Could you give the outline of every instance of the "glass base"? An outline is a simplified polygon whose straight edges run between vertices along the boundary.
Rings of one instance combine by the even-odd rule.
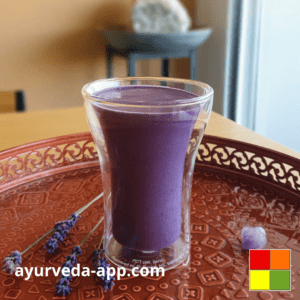
[[[165,271],[172,269],[182,264],[186,265],[189,263],[190,251],[190,245],[185,242],[182,238],[178,238],[171,246],[155,251],[147,251],[137,250],[124,246],[117,242],[113,236],[106,242],[105,250],[106,256],[113,264],[119,267],[123,267],[127,270],[131,271],[132,269],[136,267],[140,269],[143,267],[149,269],[153,267],[163,267]],[[135,271],[138,273],[138,270]]]

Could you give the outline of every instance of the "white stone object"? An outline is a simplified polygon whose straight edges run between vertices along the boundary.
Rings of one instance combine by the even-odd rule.
[[[164,33],[181,32],[185,32],[189,30],[191,26],[191,19],[186,9],[179,0],[137,0],[132,10],[131,15],[131,20],[133,27],[134,32],[139,33],[157,33],[155,34]]]
[[[266,245],[267,239],[265,230],[261,227],[250,227],[244,226],[241,233],[242,237],[242,245],[243,249],[247,250],[252,249],[262,249]]]

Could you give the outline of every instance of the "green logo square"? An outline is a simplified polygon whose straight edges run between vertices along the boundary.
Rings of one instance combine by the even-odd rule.
[[[290,270],[271,270],[270,273],[270,290],[290,290],[291,288],[291,284]]]

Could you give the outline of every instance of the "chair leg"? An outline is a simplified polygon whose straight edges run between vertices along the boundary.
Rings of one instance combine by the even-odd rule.
[[[198,53],[197,49],[193,50],[192,49],[190,56],[190,78],[193,80],[197,80],[197,67],[198,69],[197,63]]]
[[[16,106],[16,111],[25,111],[26,107],[25,106],[25,98],[24,91],[17,91],[15,92]]]
[[[112,66],[113,54],[113,50],[109,47],[108,46],[106,50],[107,60],[107,76],[108,78],[112,78],[113,74],[112,73]]]
[[[127,66],[128,64],[128,76],[130,77],[135,76],[136,65],[136,61],[134,57],[130,54],[128,56]]]
[[[162,76],[165,77],[169,77],[169,59],[162,59]]]

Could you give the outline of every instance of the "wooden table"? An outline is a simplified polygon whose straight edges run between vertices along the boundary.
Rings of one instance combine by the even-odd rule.
[[[32,142],[49,138],[65,135],[89,131],[85,116],[85,112],[83,107],[73,108],[46,111],[0,114],[0,151],[13,147]],[[206,130],[206,134],[242,141],[268,148],[290,155],[296,158],[300,159],[300,153],[290,149],[278,143],[268,139],[250,130],[245,128],[226,118],[216,113],[212,112],[212,114]]]
[[[266,226],[273,235],[265,248],[292,248],[292,256],[295,273],[291,278],[293,291],[282,294],[290,299],[299,293],[300,281],[298,274],[300,267],[300,253],[296,249],[299,230],[298,226],[300,197],[298,191],[282,182],[276,182],[276,178],[262,174],[253,175],[252,170],[224,170],[210,166],[210,162],[202,165],[208,172],[195,172],[193,190],[196,196],[192,200],[194,212],[191,216],[191,223],[195,226],[192,234],[191,267],[179,269],[166,273],[165,277],[154,279],[137,278],[121,281],[116,280],[114,290],[103,295],[100,286],[90,278],[85,281],[83,277],[72,288],[72,293],[69,298],[82,300],[88,291],[107,299],[138,299],[162,299],[165,294],[170,299],[224,299],[224,295],[230,299],[272,299],[273,295],[279,292],[264,292],[250,291],[246,284],[249,279],[247,272],[248,254],[242,251],[240,243],[241,226]],[[30,158],[22,154],[18,163],[10,150],[3,153],[2,179],[8,178],[8,182],[1,191],[0,211],[7,219],[0,218],[0,232],[1,260],[13,250],[23,250],[32,242],[54,224],[55,220],[61,220],[91,200],[102,192],[103,188],[99,179],[99,163],[90,157],[92,164],[82,164],[82,158],[79,154],[74,160],[81,163],[80,169],[76,163],[65,168],[65,158],[69,157],[70,151],[58,146],[58,151],[51,151],[47,153],[48,164],[43,163],[39,165],[40,157],[37,153],[44,153],[48,151],[36,151],[32,156],[30,149],[21,149],[23,154],[29,152]],[[0,115],[0,150],[39,140],[65,135],[89,131],[83,107],[78,108]],[[247,142],[286,153],[300,159],[300,154],[265,138],[213,112],[206,133],[212,135]],[[32,299],[32,292],[37,300],[55,296],[49,292],[54,286],[54,276],[50,281],[53,285],[46,286],[38,277],[32,276],[31,282],[13,281],[0,271],[0,298],[12,298],[21,293],[23,299]],[[28,255],[33,268],[38,265],[47,267],[53,264],[53,259],[71,254],[70,246],[59,249],[60,251],[44,263],[39,248],[27,254],[25,263],[28,267]],[[82,224],[93,224],[104,212],[100,203],[89,210]],[[88,239],[85,244],[86,258],[90,258],[95,245],[101,238],[100,230],[94,238]],[[82,241],[84,231],[75,229],[71,243]],[[36,172],[22,173],[26,166],[35,165],[34,158],[39,166]],[[24,177],[14,186],[7,174]],[[277,170],[278,166],[265,165],[268,175]],[[53,164],[56,168],[55,172],[40,172],[43,168],[47,169]],[[297,172],[294,168],[294,175],[292,182],[298,187]],[[287,175],[291,165],[288,162],[283,174]],[[83,258],[86,265],[92,266],[92,260]],[[205,275],[215,277],[212,284]],[[243,200],[249,191],[253,191],[245,202]],[[292,166],[299,165],[293,160]],[[62,159],[55,159],[62,154]],[[209,239],[213,239],[213,247]],[[60,146],[66,141],[60,141]],[[259,180],[256,184],[254,178]]]

